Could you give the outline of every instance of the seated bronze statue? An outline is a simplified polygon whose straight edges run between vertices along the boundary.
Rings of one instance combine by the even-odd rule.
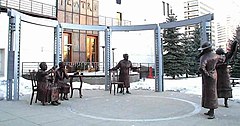
[[[49,81],[50,76],[48,75],[54,72],[54,67],[47,71],[47,66],[46,62],[41,62],[39,66],[40,68],[36,74],[38,83],[37,86],[37,98],[40,102],[41,100],[42,105],[44,105],[51,102],[52,105],[58,105],[61,103],[57,101],[60,99],[59,98],[59,94],[58,87],[54,85],[51,81]]]

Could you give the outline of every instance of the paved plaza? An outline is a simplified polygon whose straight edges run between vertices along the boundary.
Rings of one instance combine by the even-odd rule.
[[[215,111],[216,119],[210,120],[202,113],[208,111],[200,106],[201,97],[196,95],[180,93],[178,92],[157,92],[146,90],[131,90],[132,94],[124,94],[126,95],[118,94],[114,95],[109,93],[108,91],[100,90],[83,90],[83,98],[79,98],[77,90],[74,92],[74,96],[67,101],[62,101],[60,106],[54,106],[50,105],[42,106],[40,102],[29,105],[30,99],[30,95],[22,96],[19,101],[5,101],[7,100],[0,101],[0,126],[239,126],[240,104],[229,100],[229,108],[223,107],[223,100],[219,99],[219,108]]]

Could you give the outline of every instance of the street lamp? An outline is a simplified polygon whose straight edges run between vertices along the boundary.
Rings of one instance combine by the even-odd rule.
[[[101,46],[103,50],[103,73],[104,71],[104,60],[105,62],[104,55],[104,50],[105,46]]]
[[[67,44],[64,46],[67,46],[67,52],[68,50],[67,55],[67,61],[70,62],[70,51],[72,44]]]
[[[113,59],[113,67],[114,65],[114,50],[117,48],[112,48],[112,53],[113,57],[112,55]]]

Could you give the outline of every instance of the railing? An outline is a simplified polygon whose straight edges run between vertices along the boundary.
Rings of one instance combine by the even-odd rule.
[[[82,72],[96,72],[100,71],[104,72],[104,67],[103,62],[66,62],[66,67],[67,65],[68,72],[77,72],[75,71]],[[136,71],[140,73],[140,78],[146,78],[148,76],[150,69],[148,68],[153,67],[154,63],[133,63],[133,66],[136,67],[140,67],[140,71]],[[29,70],[33,70],[37,71],[39,68],[39,66],[40,62],[22,62],[22,74],[20,75],[24,75],[29,73]],[[49,69],[53,67],[53,62],[46,62]],[[113,64],[116,65],[117,63],[117,62]],[[152,71],[153,73],[155,72],[153,71]]]
[[[114,26],[126,26],[131,25],[131,21],[125,20],[123,20],[121,21],[116,18],[101,16],[99,16],[99,25]]]
[[[29,72],[29,69],[31,71],[36,70],[34,71],[38,71],[40,63],[41,62],[22,62],[22,71],[21,69],[22,75],[30,73]],[[51,68],[53,67],[53,62],[46,62],[49,70]]]
[[[33,14],[46,16],[49,17],[56,18],[57,14],[56,16],[57,9],[56,11],[56,6],[51,5],[39,2],[32,0],[0,0],[0,7],[11,8],[21,11],[30,12]]]
[[[32,0],[0,0],[0,8],[12,8],[20,11],[29,12],[36,15],[44,16],[54,18],[58,17],[57,16],[57,10],[56,6],[51,5],[39,2]],[[127,20],[124,20],[120,21],[119,19],[110,17],[103,16],[99,16],[99,25],[116,26],[124,26],[131,25],[131,21]]]

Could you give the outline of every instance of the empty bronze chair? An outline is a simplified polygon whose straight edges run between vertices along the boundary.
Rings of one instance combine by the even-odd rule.
[[[112,87],[114,88],[114,94],[115,96],[116,88],[117,88],[117,94],[118,92],[118,88],[120,87],[123,94],[124,94],[124,82],[120,82],[118,78],[119,78],[118,74],[118,70],[111,70],[110,73],[111,80],[110,87],[110,93],[111,95]],[[117,84],[117,87],[116,86]]]
[[[36,71],[34,70],[32,71],[30,71],[30,77],[32,85],[32,93],[30,103],[31,106],[32,104],[32,103],[34,95],[35,93],[37,96],[37,82]],[[36,95],[35,102],[36,104],[37,102],[37,97]]]

